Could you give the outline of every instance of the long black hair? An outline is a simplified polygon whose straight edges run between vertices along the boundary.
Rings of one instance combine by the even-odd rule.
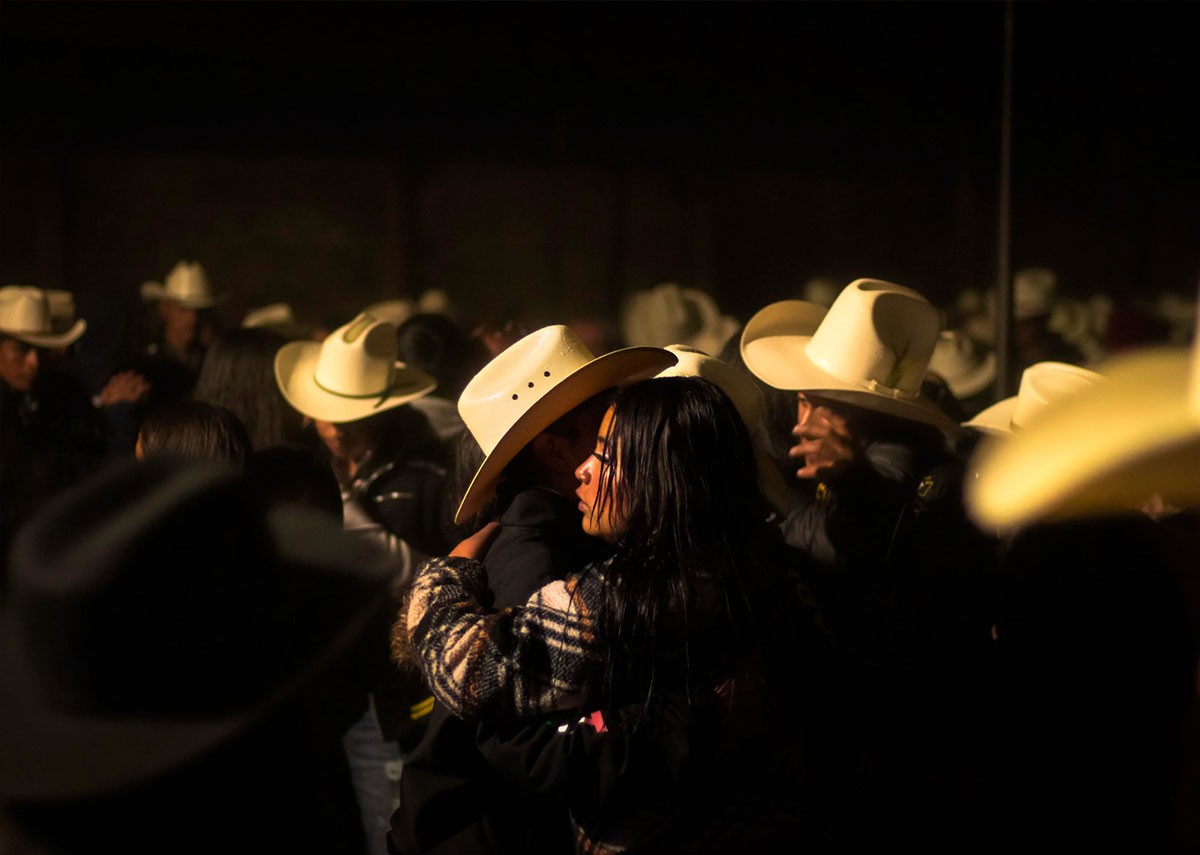
[[[282,336],[267,329],[255,328],[239,329],[225,333],[216,339],[206,353],[194,392],[195,400],[223,407],[233,412],[244,423],[255,450],[302,440],[301,418],[284,399],[275,380],[274,361],[276,353],[287,342]]]
[[[758,475],[750,438],[731,400],[716,385],[696,377],[673,377],[642,381],[625,388],[616,398],[604,455],[610,462],[602,469],[597,506],[614,508],[623,525],[616,556],[610,566],[603,622],[608,659],[604,676],[609,697],[646,690],[646,699],[658,689],[693,692],[697,680],[769,642],[764,636],[780,621],[782,579]]]

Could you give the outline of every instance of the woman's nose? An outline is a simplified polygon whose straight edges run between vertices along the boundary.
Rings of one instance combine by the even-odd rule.
[[[589,458],[579,465],[574,472],[574,477],[582,484],[588,483],[590,480],[590,473],[587,469],[592,458],[589,455]]]

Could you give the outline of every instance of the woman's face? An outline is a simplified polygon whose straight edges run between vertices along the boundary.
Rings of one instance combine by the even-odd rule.
[[[580,498],[579,509],[583,514],[582,527],[586,533],[612,543],[618,540],[624,528],[625,520],[614,510],[621,487],[620,472],[615,459],[615,450],[606,448],[613,417],[613,410],[611,406],[605,413],[601,422],[593,452],[575,471],[575,476],[580,482],[575,494]],[[600,486],[610,467],[613,467],[610,490],[606,494],[603,506],[597,506],[600,493]]]

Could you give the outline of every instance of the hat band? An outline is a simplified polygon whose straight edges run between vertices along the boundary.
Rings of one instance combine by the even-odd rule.
[[[377,392],[365,394],[351,394],[337,391],[324,386],[314,374],[313,379],[316,386],[329,394],[346,399],[365,400],[379,398],[379,403],[383,403],[387,399],[392,387],[390,385],[384,388],[381,392]]]
[[[912,401],[919,397],[919,393],[911,393],[897,387],[887,386],[874,379],[864,381],[855,379],[848,379],[833,370],[827,361],[808,352],[808,358],[815,364],[828,374],[842,381],[856,386],[870,393],[898,400]]]

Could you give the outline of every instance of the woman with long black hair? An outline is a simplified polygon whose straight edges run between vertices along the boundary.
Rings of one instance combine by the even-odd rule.
[[[732,843],[787,841],[809,834],[803,736],[823,690],[825,646],[816,610],[796,576],[804,557],[787,549],[769,525],[749,436],[733,404],[718,387],[700,378],[675,377],[641,381],[622,390],[603,420],[594,453],[576,472],[584,530],[615,545],[613,558],[536,592],[524,607],[493,613],[478,601],[484,574],[475,558],[485,547],[486,531],[462,543],[449,557],[426,562],[413,587],[405,632],[435,694],[461,717],[480,719],[492,759],[514,770],[514,778],[544,795],[568,795],[583,849],[680,846],[726,849]],[[510,726],[513,716],[541,716],[568,709],[549,726]]]

